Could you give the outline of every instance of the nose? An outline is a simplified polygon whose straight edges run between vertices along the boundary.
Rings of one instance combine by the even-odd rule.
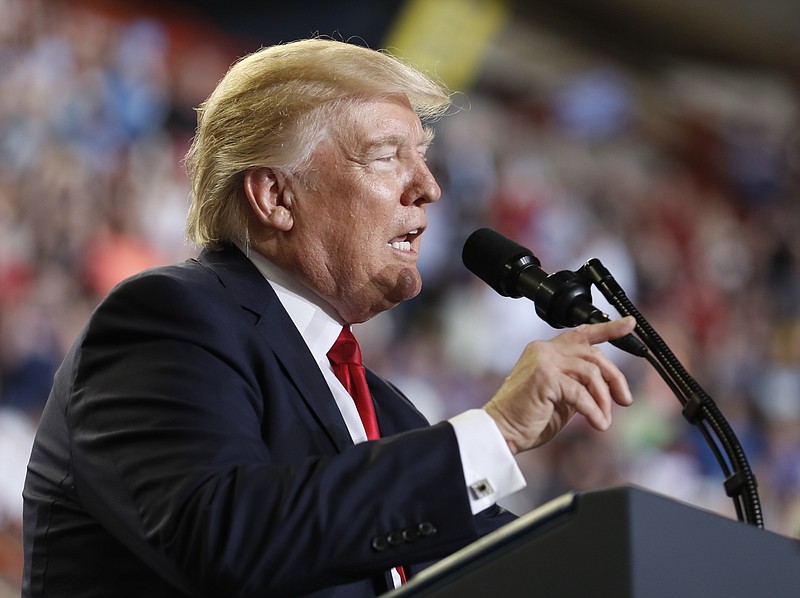
[[[424,159],[420,157],[417,162],[412,177],[404,195],[402,201],[404,205],[415,205],[420,206],[435,202],[441,198],[441,190],[435,178]]]

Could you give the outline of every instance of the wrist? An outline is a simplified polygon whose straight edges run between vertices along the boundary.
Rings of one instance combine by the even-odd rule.
[[[522,452],[521,436],[511,423],[508,417],[494,403],[490,401],[483,408],[492,419],[497,427],[512,454],[516,455]]]

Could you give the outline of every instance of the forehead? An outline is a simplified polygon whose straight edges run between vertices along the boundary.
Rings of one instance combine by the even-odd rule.
[[[366,99],[347,103],[342,112],[340,132],[343,139],[349,141],[352,146],[368,147],[373,145],[392,144],[409,144],[416,145],[429,143],[431,135],[428,129],[424,127],[405,96],[391,96],[386,98]]]

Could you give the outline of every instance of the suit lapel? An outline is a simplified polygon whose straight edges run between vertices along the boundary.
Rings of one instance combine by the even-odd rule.
[[[280,363],[306,404],[337,450],[341,451],[353,444],[345,423],[330,391],[312,355],[291,319],[281,304],[271,286],[247,257],[235,247],[227,247],[219,251],[204,250],[199,258],[199,262],[212,269],[222,283],[241,306],[255,315],[255,327]]]

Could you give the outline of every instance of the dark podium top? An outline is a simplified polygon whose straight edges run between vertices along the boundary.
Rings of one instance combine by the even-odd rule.
[[[386,594],[387,598],[429,597],[445,598],[496,597],[593,597],[634,598],[800,597],[800,541],[719,516],[635,487],[623,486],[564,495],[434,565],[399,589]]]

